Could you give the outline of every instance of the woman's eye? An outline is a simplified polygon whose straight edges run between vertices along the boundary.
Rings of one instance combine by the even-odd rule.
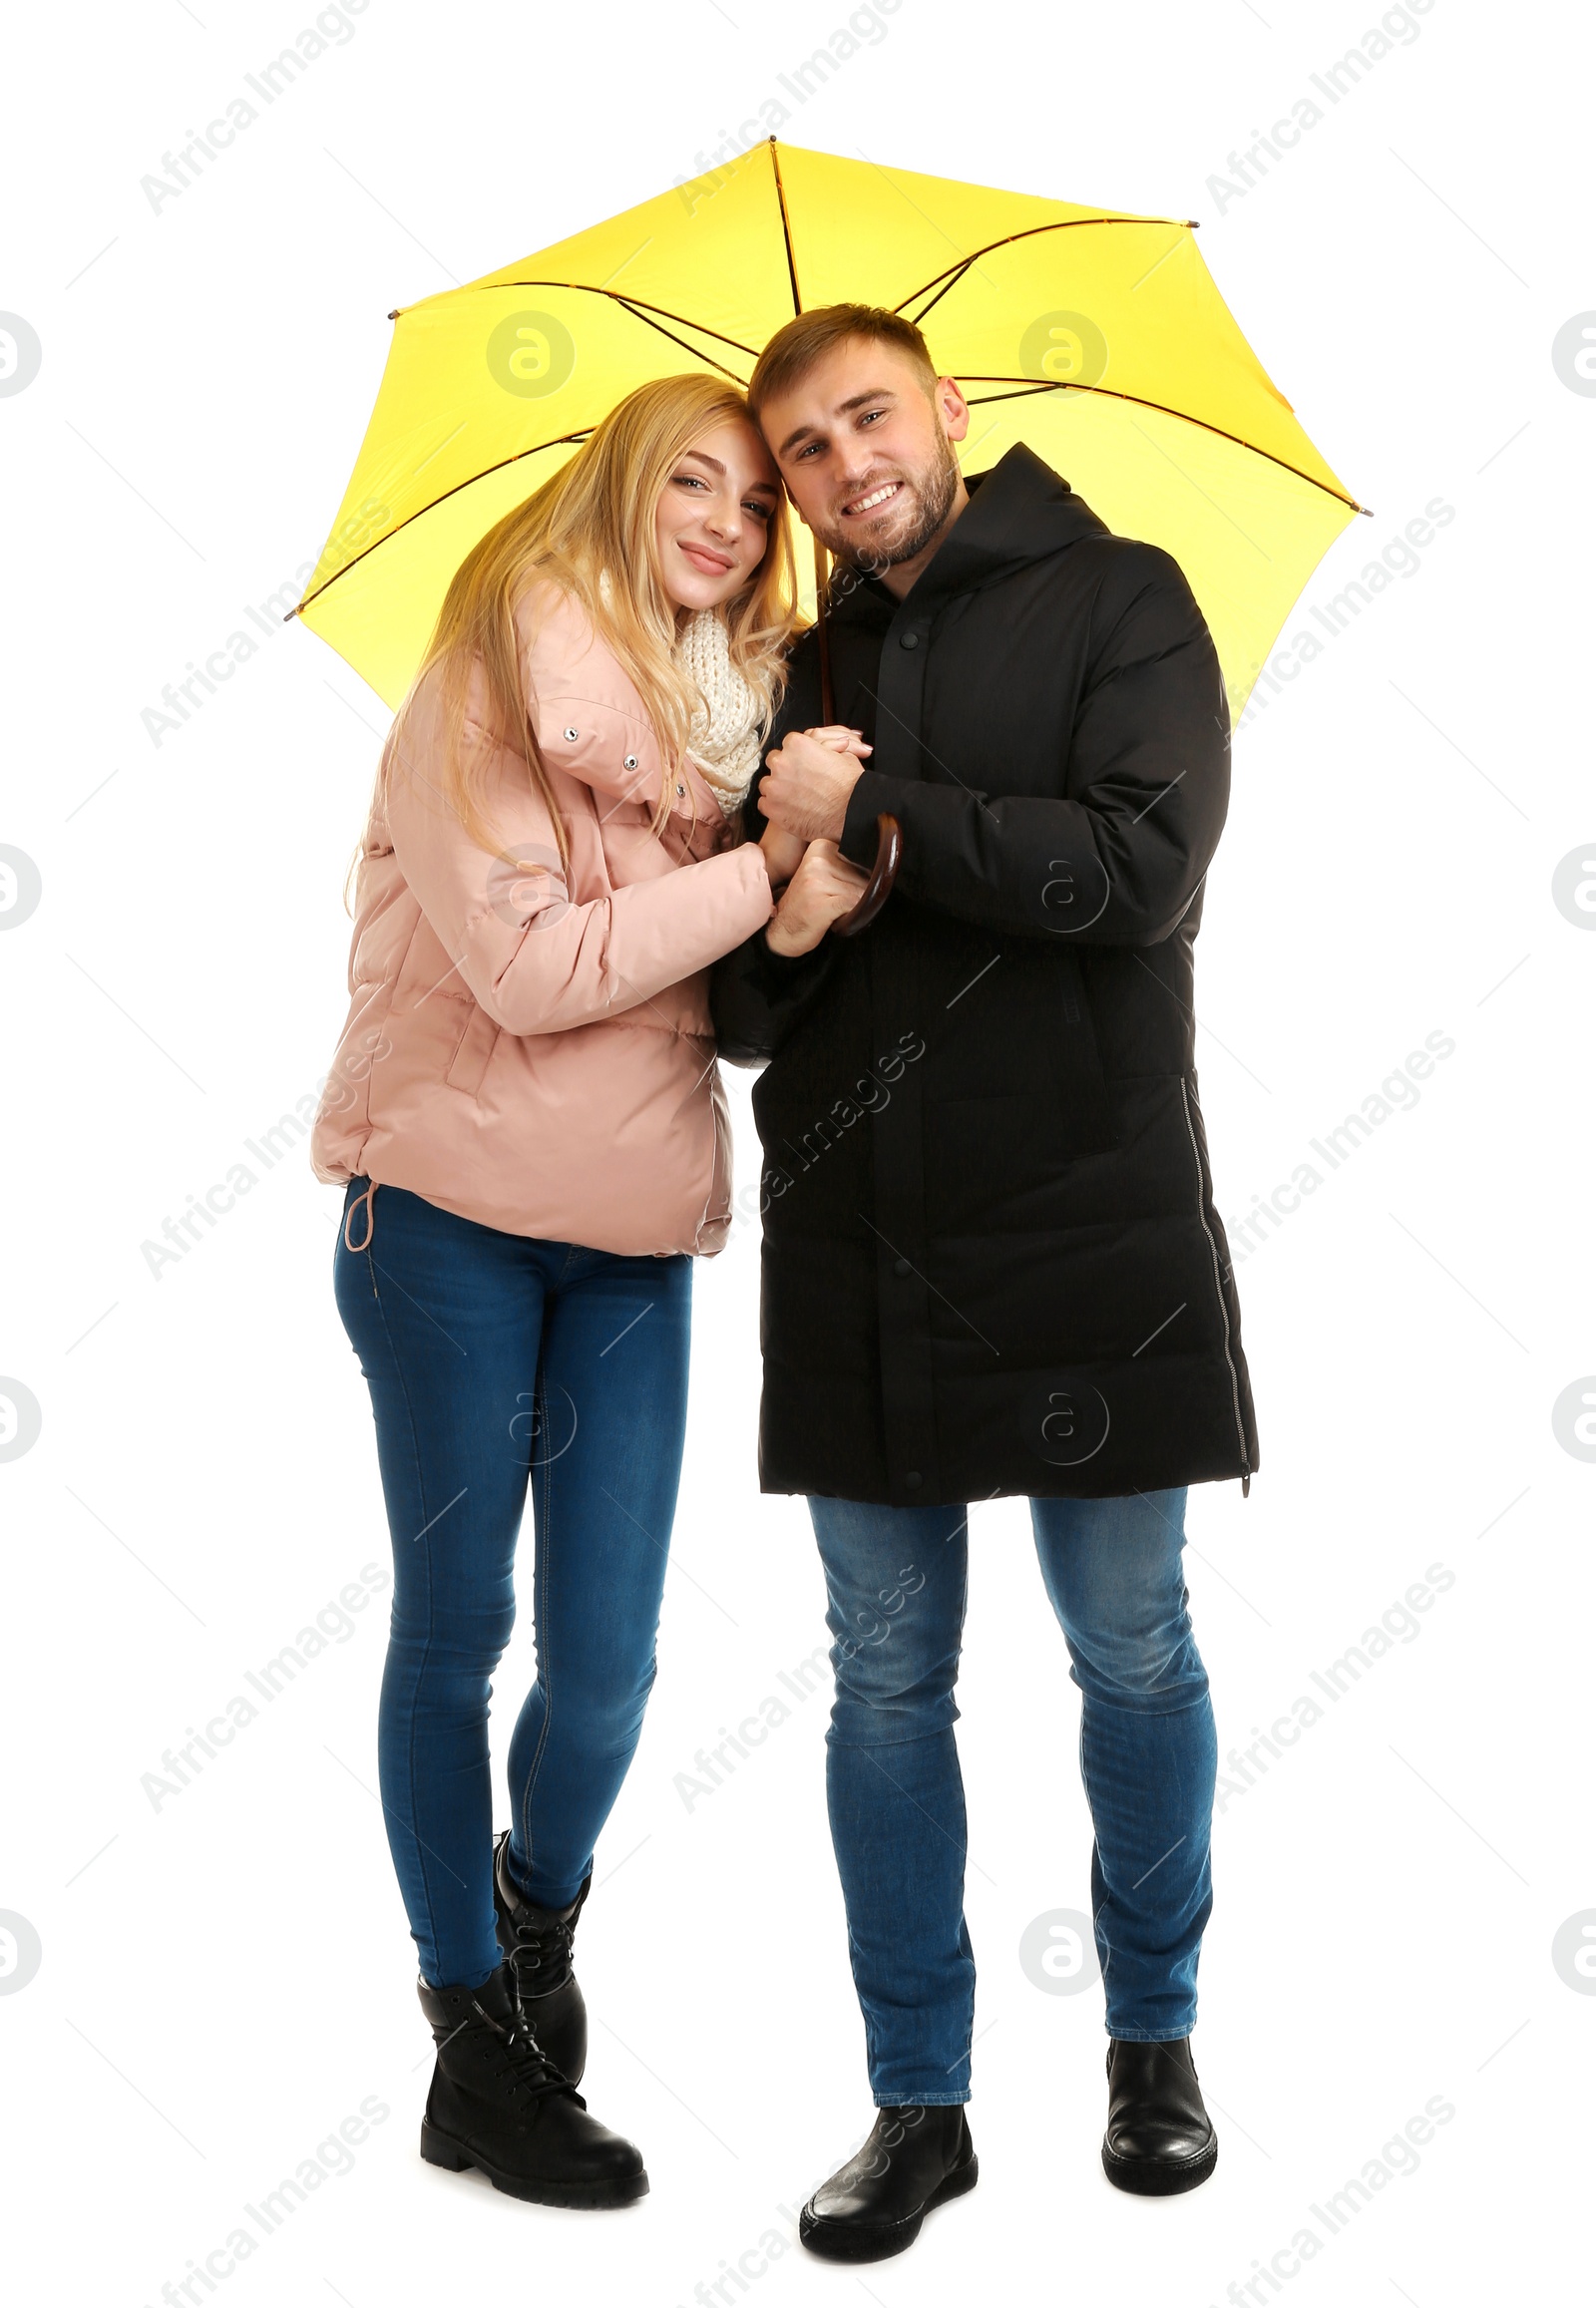
[[[763,502],[757,501],[745,501],[744,509],[761,520],[768,521],[771,517],[771,508]]]
[[[685,473],[681,473],[674,477],[677,484],[684,487],[694,489],[701,489],[707,486],[699,476]]]

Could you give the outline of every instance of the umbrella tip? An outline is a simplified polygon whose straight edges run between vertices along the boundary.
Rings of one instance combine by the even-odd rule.
[[[396,320],[399,316],[399,308],[395,308],[386,315],[391,321]]]

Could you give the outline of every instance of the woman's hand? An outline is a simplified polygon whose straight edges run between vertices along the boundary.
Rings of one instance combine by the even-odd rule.
[[[759,842],[773,891],[778,891],[792,880],[803,858],[806,846],[802,841],[774,826],[768,824]]]
[[[813,951],[834,923],[854,909],[870,878],[842,857],[834,842],[822,840],[809,843],[764,935],[771,952],[791,958]]]
[[[862,759],[873,752],[873,747],[864,741],[861,731],[841,724],[807,729],[804,734],[817,742]]]

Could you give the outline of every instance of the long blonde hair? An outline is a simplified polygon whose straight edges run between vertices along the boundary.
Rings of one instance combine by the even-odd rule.
[[[676,462],[693,441],[731,419],[752,422],[742,391],[714,375],[692,374],[654,379],[621,400],[561,470],[475,544],[450,582],[417,680],[443,667],[444,795],[474,840],[493,850],[497,839],[485,819],[481,786],[488,748],[464,744],[468,694],[476,668],[486,678],[488,726],[496,737],[522,750],[551,816],[563,866],[570,870],[567,836],[539,750],[523,686],[514,606],[534,577],[547,577],[574,596],[630,679],[654,730],[664,762],[654,830],[666,819],[699,692],[671,655],[679,613],[664,588],[655,531],[656,504]],[[765,553],[743,588],[722,605],[731,660],[753,689],[767,727],[783,688],[783,655],[797,625],[793,559],[784,503],[777,501]],[[403,723],[415,694],[415,683],[400,710],[395,755],[403,755]]]

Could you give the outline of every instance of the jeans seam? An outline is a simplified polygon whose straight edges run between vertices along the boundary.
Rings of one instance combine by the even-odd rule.
[[[916,2095],[912,2100],[881,2098],[873,2093],[873,2105],[879,2109],[901,2106],[939,2107],[968,2106],[972,2096],[967,2089],[962,2095]]]
[[[548,1606],[551,1571],[553,1503],[553,1458],[546,1457],[543,1470],[543,1510],[536,1535],[536,1602],[546,1607],[535,1610],[535,1634],[538,1656],[538,1681],[544,1692],[544,1715],[538,1741],[520,1796],[521,1826],[527,1855],[526,1874],[530,1882],[534,1864],[530,1832],[532,1800],[551,1731],[553,1711],[550,1644],[554,1614]],[[535,1383],[535,1430],[546,1442],[548,1434],[547,1401],[541,1365]]]
[[[417,1813],[415,1712],[411,1708],[406,1752],[407,1791],[410,1813],[410,1831],[416,1843],[418,1871],[434,1965],[438,1958],[437,1922],[429,1884],[424,1843],[416,1823]],[[394,1342],[376,1280],[375,1264],[372,1260],[373,1294],[405,1406],[410,1443],[414,1458],[417,1487],[424,1514],[428,1504],[418,1442],[415,1414],[401,1356]],[[436,1616],[432,1551],[429,1546],[426,1556],[427,1593],[427,1630],[415,1676],[418,1686],[424,1676],[431,1653]],[[369,1242],[364,1256],[371,1259]],[[429,1983],[440,1987],[447,1982]]]

